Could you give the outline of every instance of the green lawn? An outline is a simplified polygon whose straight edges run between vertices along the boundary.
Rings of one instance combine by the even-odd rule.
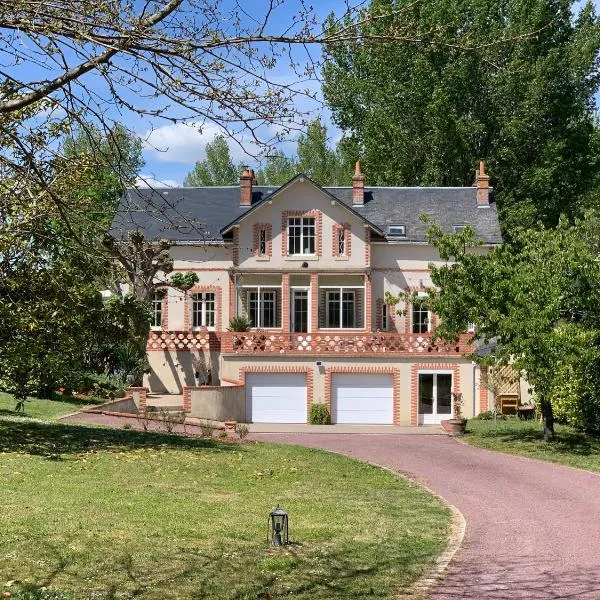
[[[449,510],[425,490],[388,472],[338,455],[304,448],[253,443],[239,444],[139,432],[0,418],[0,592],[30,586],[47,586],[73,594],[74,598],[210,599],[231,598],[392,598],[422,574],[446,544],[451,519]],[[289,511],[292,545],[285,549],[268,548],[265,541],[268,512],[279,502]],[[10,587],[2,587],[8,581],[17,581]]]
[[[76,412],[84,406],[95,402],[89,400],[70,397],[65,397],[65,399],[55,400],[32,398],[28,398],[25,403],[25,412],[15,412],[15,400],[11,395],[0,392],[0,417],[5,416],[21,416],[33,418],[46,421],[51,421],[63,416]],[[103,402],[100,399],[96,402]]]
[[[536,421],[522,421],[512,418],[502,421],[482,421],[474,419],[468,421],[467,432],[463,439],[473,445],[483,448],[545,460],[594,471],[600,471],[600,439],[586,435],[566,426],[555,425],[556,441],[549,443],[543,441],[542,425]]]

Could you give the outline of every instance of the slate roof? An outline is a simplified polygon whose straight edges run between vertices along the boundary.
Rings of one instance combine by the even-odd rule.
[[[279,189],[274,186],[254,186],[252,207],[239,207],[240,190],[238,186],[224,187],[174,188],[142,188],[128,190],[124,196],[112,226],[112,234],[121,238],[127,231],[140,229],[148,239],[165,239],[186,243],[201,241],[224,241],[222,230],[239,219]],[[477,234],[485,243],[496,244],[502,243],[496,206],[493,202],[487,207],[478,207],[476,201],[476,189],[471,187],[455,188],[429,188],[365,187],[365,206],[352,206],[352,187],[325,187],[324,190],[346,205],[352,211],[363,217],[368,223],[386,233],[389,225],[405,225],[407,235],[403,238],[391,237],[387,239],[421,243],[426,241],[426,224],[420,221],[420,215],[427,214],[447,231],[451,232],[456,225],[473,225]]]

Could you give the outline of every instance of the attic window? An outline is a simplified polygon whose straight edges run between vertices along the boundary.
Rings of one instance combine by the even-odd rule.
[[[406,235],[406,229],[405,225],[392,225],[388,226],[388,235],[392,236],[405,237]]]
[[[465,229],[466,225],[453,225],[454,233],[457,233]]]

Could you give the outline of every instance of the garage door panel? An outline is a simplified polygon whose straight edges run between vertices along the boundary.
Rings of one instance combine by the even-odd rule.
[[[307,399],[306,376],[302,374],[247,374],[246,379],[246,408],[248,420],[252,422],[262,423],[307,423]]]
[[[370,424],[393,424],[393,375],[379,374],[332,374],[332,421],[337,423]]]

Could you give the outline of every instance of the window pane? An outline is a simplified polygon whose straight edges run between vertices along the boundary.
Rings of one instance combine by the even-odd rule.
[[[259,327],[258,310],[258,292],[248,292],[248,316],[251,322],[253,327]]]
[[[342,327],[347,328],[351,328],[355,327],[355,296],[353,291],[348,292],[343,292],[342,303]]]
[[[428,319],[429,315],[428,311],[414,304],[412,311],[412,333],[426,333],[428,330]]]
[[[275,292],[271,291],[262,292],[262,320],[261,327],[275,327]]]
[[[343,256],[345,253],[345,230],[343,229],[338,229],[337,234],[338,232],[338,255]]]
[[[381,321],[382,328],[383,330],[387,330],[388,326],[388,308],[387,304],[383,304],[382,306]]]
[[[433,374],[419,374],[419,414],[433,414]]]
[[[327,327],[334,328],[340,328],[340,293],[338,292],[331,291],[327,293]]]
[[[437,412],[440,414],[451,414],[451,388],[452,376],[449,374],[437,374]]]
[[[162,306],[163,298],[158,294],[154,294],[152,298],[151,315],[151,327],[162,327]]]
[[[304,218],[303,221],[302,233],[303,239],[303,254],[315,254],[315,218]]]
[[[266,254],[266,233],[265,229],[261,229],[259,233],[259,244],[258,253],[262,256]]]
[[[192,294],[192,327],[198,327],[202,326],[202,294]]]
[[[205,321],[204,325],[207,327],[215,327],[215,293],[205,293]]]

